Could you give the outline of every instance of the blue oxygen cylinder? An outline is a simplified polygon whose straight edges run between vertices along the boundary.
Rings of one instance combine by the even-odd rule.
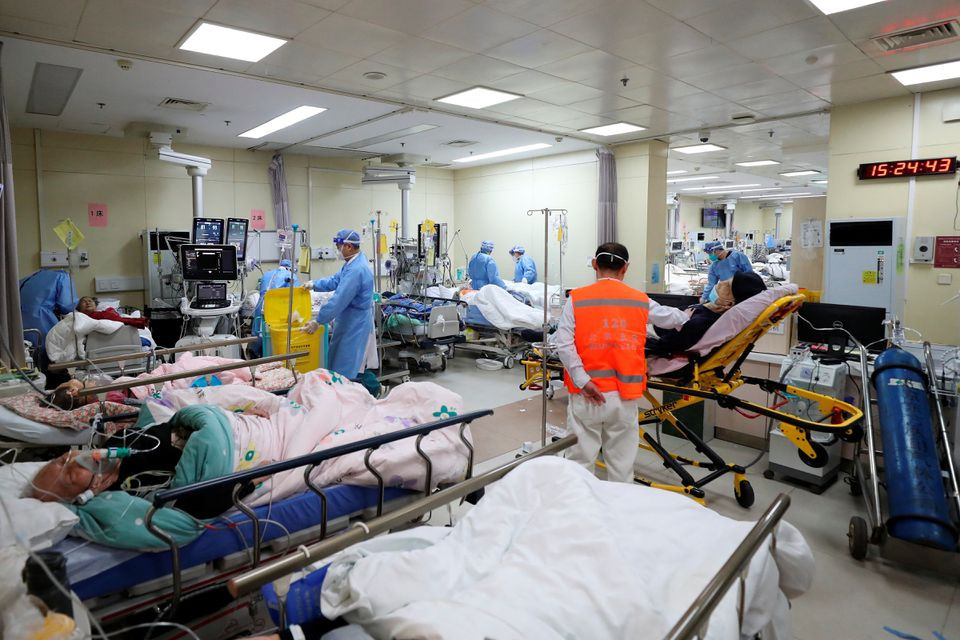
[[[950,520],[947,498],[940,468],[926,387],[927,382],[919,360],[901,348],[895,347],[886,350],[876,360],[872,381],[876,391],[884,455],[884,471],[887,490],[889,517],[887,524],[890,535],[915,543],[947,550],[956,550],[956,531]]]

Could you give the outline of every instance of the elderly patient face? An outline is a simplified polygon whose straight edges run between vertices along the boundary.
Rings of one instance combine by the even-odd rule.
[[[71,502],[87,489],[91,489],[96,494],[112,484],[117,478],[118,472],[116,468],[111,472],[97,475],[74,460],[81,453],[73,450],[51,461],[38,472],[33,481],[32,497],[46,502],[61,501]]]

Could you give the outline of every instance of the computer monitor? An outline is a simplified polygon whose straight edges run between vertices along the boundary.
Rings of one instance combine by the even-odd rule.
[[[726,225],[726,214],[723,210],[712,208],[702,208],[702,227],[709,228],[724,228]]]
[[[224,219],[206,218],[194,218],[192,230],[192,243],[198,245],[219,245],[223,244],[224,225]]]
[[[733,249],[734,247],[734,241],[732,240],[725,240],[724,245],[725,249]]]
[[[824,303],[805,303],[798,312],[799,318],[797,322],[799,341],[818,344],[830,343],[831,332],[814,330],[813,327],[830,329],[838,325],[849,331],[863,346],[874,344],[870,347],[870,351],[882,351],[885,334],[883,322],[886,318],[886,310],[881,307],[870,307]]]
[[[672,241],[671,244],[671,251],[674,252],[678,252],[683,251],[683,242],[681,241]]]
[[[181,264],[184,280],[237,280],[237,267],[236,248],[232,245],[204,245],[190,244],[180,246]]]
[[[226,237],[224,244],[234,245],[237,249],[237,257],[238,261],[244,261],[248,235],[248,227],[249,221],[246,219],[228,218],[227,222]]]
[[[697,238],[696,238],[698,242],[702,242],[705,241],[705,232],[698,232],[697,234]]]
[[[784,247],[789,248],[792,246],[792,240],[790,239],[786,239],[784,242]]]

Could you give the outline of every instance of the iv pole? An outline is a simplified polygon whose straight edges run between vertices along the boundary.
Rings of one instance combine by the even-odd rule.
[[[547,365],[550,348],[548,341],[549,327],[549,310],[550,302],[548,292],[549,258],[549,240],[550,218],[551,214],[555,213],[566,216],[568,210],[543,208],[528,210],[526,215],[531,216],[537,213],[544,214],[544,259],[543,282],[544,295],[543,300],[542,349],[541,378],[541,407],[542,411],[541,424],[541,447],[546,446],[547,422],[547,394],[550,381]],[[562,279],[562,250],[561,253],[561,275]]]

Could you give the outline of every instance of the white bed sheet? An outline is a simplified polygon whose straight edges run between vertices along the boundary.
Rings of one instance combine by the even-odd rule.
[[[326,618],[342,616],[349,622],[361,625],[375,637],[410,638],[512,639],[617,638],[662,637],[688,608],[753,525],[723,517],[684,496],[636,485],[602,482],[574,463],[556,457],[529,461],[489,488],[484,499],[453,528],[425,527],[380,537],[354,546],[334,557],[322,587],[321,606]],[[711,618],[707,639],[749,638],[764,629],[766,639],[790,639],[788,597],[796,597],[810,587],[813,575],[813,554],[797,530],[786,522],[780,524],[775,552],[768,543],[754,556],[746,579],[744,625],[738,624],[736,588],[727,593]]]
[[[19,415],[5,407],[0,406],[0,438],[6,438],[26,443],[46,445],[60,445],[69,446],[89,444],[91,435],[89,430],[76,430],[51,426]]]

